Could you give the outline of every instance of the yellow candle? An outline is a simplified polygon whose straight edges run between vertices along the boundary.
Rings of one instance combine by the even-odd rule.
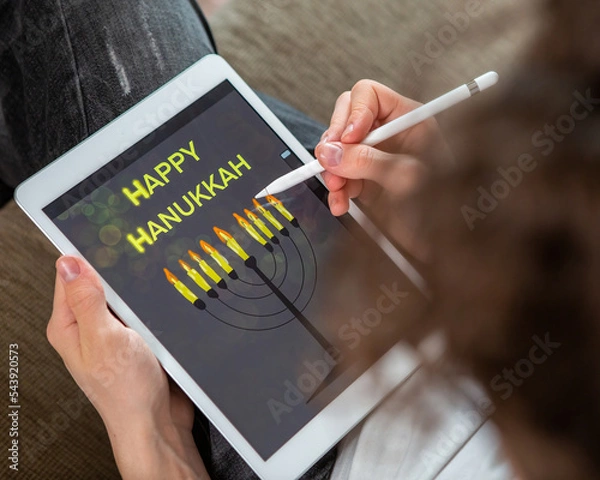
[[[254,228],[250,223],[240,216],[235,213],[233,215],[236,219],[241,227],[245,229],[248,234],[255,240],[262,245],[265,246],[267,242]]]
[[[266,198],[268,202],[282,214],[288,221],[292,222],[296,219],[295,218],[285,207],[282,202],[275,197],[269,194]]]
[[[212,267],[209,266],[207,262],[200,257],[200,255],[190,250],[189,249],[188,254],[192,259],[198,263],[202,271],[206,275],[217,284],[223,281],[223,280]]]
[[[266,236],[271,240],[275,237],[272,232],[268,228],[264,222],[256,215],[252,212],[245,208],[244,212],[250,221],[252,221],[257,228]]]
[[[253,202],[259,212],[278,230],[281,231],[284,229],[283,225],[278,221],[275,218],[270,212],[260,205],[258,201],[255,199],[253,199]]]
[[[199,309],[203,309],[207,306],[184,284],[172,273],[166,268],[164,268],[164,272],[168,281],[172,284],[179,293],[191,303]]]
[[[183,260],[179,260],[179,263],[186,272],[191,279],[202,289],[206,292],[212,291],[212,287],[208,283],[199,273]]]
[[[230,274],[233,270],[233,269],[227,260],[213,247],[207,243],[201,240],[200,244],[203,250],[212,257],[215,261],[226,273]]]
[[[245,261],[250,257],[243,249],[231,234],[217,227],[214,227],[214,230],[220,240],[224,243],[235,253],[239,256]]]

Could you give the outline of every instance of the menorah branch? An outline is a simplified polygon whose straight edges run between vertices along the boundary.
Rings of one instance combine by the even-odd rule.
[[[271,281],[259,268],[255,257],[251,256],[243,262],[248,268],[252,269],[271,290],[291,313],[294,315],[303,326],[328,353],[333,356],[338,350],[314,327],[302,313]]]

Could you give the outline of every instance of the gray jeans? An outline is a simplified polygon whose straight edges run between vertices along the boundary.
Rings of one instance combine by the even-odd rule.
[[[9,187],[13,187],[119,115],[206,54],[215,52],[216,48],[204,16],[194,0],[136,0],[0,0],[0,180]],[[263,99],[309,150],[315,145],[324,127],[284,104],[263,95]]]
[[[205,18],[193,0],[0,0],[0,200],[5,200],[16,185],[102,127],[206,54],[215,53],[215,46]],[[194,435],[212,479],[257,478],[220,434],[197,412]],[[324,127],[276,100],[263,96],[264,100],[308,149],[314,147]],[[324,479],[329,477],[335,458],[332,450],[304,478]]]

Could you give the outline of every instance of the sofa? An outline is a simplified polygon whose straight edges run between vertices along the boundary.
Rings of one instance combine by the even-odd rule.
[[[326,124],[338,95],[362,78],[370,78],[386,84],[407,96],[425,101],[491,69],[507,75],[535,30],[535,2],[476,0],[295,0],[231,0],[210,19],[219,51],[253,87],[281,99]],[[54,266],[58,253],[13,202],[9,201],[0,210],[0,315],[2,344],[6,354],[12,344],[18,345],[20,412],[19,425],[21,477],[29,479],[107,479],[119,477],[101,419],[70,377],[61,360],[46,340],[46,325],[52,309]],[[2,385],[8,385],[8,368],[2,367]],[[446,114],[440,118],[442,125],[449,120]]]

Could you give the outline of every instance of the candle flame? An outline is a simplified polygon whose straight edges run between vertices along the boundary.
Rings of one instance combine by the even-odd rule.
[[[256,210],[262,214],[263,215],[267,215],[268,213],[268,211],[255,199],[253,199],[253,203],[256,208]]]
[[[168,281],[172,284],[174,285],[175,283],[179,282],[179,279],[172,273],[166,268],[164,268],[164,272]]]
[[[244,212],[249,219],[253,222],[255,222],[257,219],[258,221],[258,216],[249,210],[245,208]]]
[[[221,268],[233,278],[237,278],[235,273],[226,258],[221,255],[218,250],[207,243],[201,240],[200,244],[204,251],[210,255],[219,265]],[[225,242],[220,236],[218,237]]]
[[[180,259],[179,262],[180,266],[187,272],[188,272],[193,269],[192,268],[192,267],[184,261]]]
[[[251,237],[262,245],[266,247],[267,242],[258,232],[247,220],[240,216],[235,213],[233,215],[237,220],[240,226],[245,229],[245,230]]]
[[[199,254],[190,250],[188,250],[188,254],[192,260],[193,260],[199,263],[200,261],[201,263],[202,259]]]
[[[227,243],[227,241],[232,240],[233,236],[226,231],[219,228],[215,226],[213,229],[216,234],[223,243]]]
[[[250,224],[242,217],[235,213],[233,215],[236,220],[237,220],[239,224],[242,228],[247,229],[250,227]]]
[[[244,212],[246,215],[262,233],[274,243],[280,243],[277,239],[260,218],[255,214],[249,210],[245,208]],[[262,242],[258,237],[257,239],[261,244]],[[250,229],[246,230],[250,233]],[[266,248],[269,249],[269,247]]]
[[[216,249],[206,242],[202,240],[201,239],[200,244],[201,248],[209,255],[214,254],[219,252]]]
[[[235,253],[239,256],[245,261],[250,257],[239,244],[232,235],[225,231],[215,226],[214,230],[217,235],[221,240],[224,243]]]
[[[267,201],[274,206],[277,205],[283,205],[282,202],[272,195],[269,195],[265,197]]]

